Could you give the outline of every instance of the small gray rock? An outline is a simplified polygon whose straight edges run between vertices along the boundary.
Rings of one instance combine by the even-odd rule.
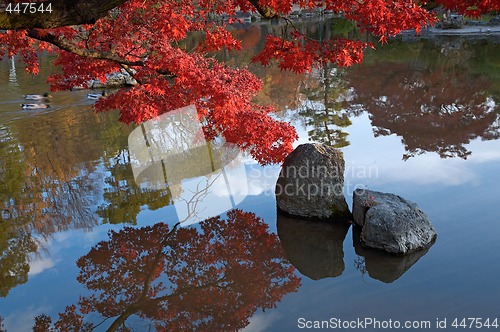
[[[354,190],[353,201],[353,217],[356,224],[362,227],[361,238],[363,245],[373,248],[381,249],[388,252],[403,254],[427,247],[435,240],[436,233],[427,215],[415,204],[397,195],[361,189]]]
[[[344,176],[344,162],[342,152],[332,147],[321,144],[315,143],[311,144],[303,144],[297,147],[285,160],[276,185],[276,196],[278,209],[290,215],[304,218],[330,220],[346,218],[351,215],[343,193]]]

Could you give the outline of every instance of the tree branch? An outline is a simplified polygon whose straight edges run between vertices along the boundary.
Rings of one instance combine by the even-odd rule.
[[[63,37],[58,37],[50,33],[42,32],[38,29],[27,30],[27,36],[34,39],[52,44],[62,50],[84,57],[95,59],[107,60],[112,61],[118,64],[123,68],[140,84],[143,83],[136,77],[135,77],[129,67],[134,66],[145,66],[145,60],[130,61],[121,56],[119,56],[115,53],[111,52],[102,52],[79,47],[69,41]],[[168,76],[170,78],[174,78],[177,76],[166,70],[156,69],[157,74]]]
[[[144,61],[140,60],[136,61],[129,61],[111,52],[100,52],[78,47],[67,40],[63,37],[58,37],[52,34],[48,33],[42,33],[37,29],[31,29],[27,31],[27,36],[32,38],[52,44],[65,51],[84,57],[95,59],[99,59],[112,61],[121,64],[128,66],[144,66]]]
[[[259,3],[259,0],[248,0],[256,9],[262,17],[267,19],[280,18],[281,16],[275,11],[269,7],[263,6]]]
[[[39,28],[46,29],[72,25],[93,24],[97,20],[105,16],[112,9],[126,2],[128,0],[109,0],[105,1],[97,0],[52,0],[44,2],[45,8],[50,2],[52,11],[53,12],[21,13],[6,12],[5,10],[9,1],[5,0],[0,0],[0,29],[11,30]],[[36,4],[40,6],[41,2]]]

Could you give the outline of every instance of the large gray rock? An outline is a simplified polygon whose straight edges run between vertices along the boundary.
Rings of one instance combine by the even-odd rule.
[[[399,253],[403,254],[420,249],[428,247],[435,239],[436,233],[430,221],[424,212],[418,208],[416,204],[404,199],[400,196],[363,189],[358,189],[354,191],[353,200],[353,217],[356,224],[362,227],[361,238],[363,245],[373,248],[381,249],[391,253]]]
[[[344,163],[342,152],[332,147],[321,144],[314,143],[299,145],[285,160],[276,187],[276,193],[277,205],[280,210],[290,215],[305,218],[329,220],[347,218],[350,214],[343,192],[344,177],[343,179]]]
[[[277,230],[279,238],[288,260],[295,266],[300,273],[314,280],[317,280],[329,277],[339,277],[343,272],[345,267],[344,262],[344,258],[343,243],[347,234],[351,224],[345,221],[336,223],[306,220],[294,218],[278,213],[277,218]]]

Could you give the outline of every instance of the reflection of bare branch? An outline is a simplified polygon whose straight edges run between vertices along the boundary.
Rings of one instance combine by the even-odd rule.
[[[193,217],[200,219],[198,213],[203,212],[197,210],[199,203],[203,201],[203,199],[209,194],[209,189],[214,183],[221,175],[223,173],[218,173],[211,181],[210,178],[205,178],[206,185],[200,191],[200,186],[203,180],[199,182],[196,186],[196,191],[189,191],[194,195],[188,200],[182,197],[178,199],[185,202],[187,206],[187,216],[183,220],[179,221],[180,224],[187,221]]]
[[[361,272],[362,279],[364,280],[364,277],[368,271],[367,270],[365,262],[365,258],[361,256],[357,255],[357,257],[354,261],[354,266],[357,270]]]

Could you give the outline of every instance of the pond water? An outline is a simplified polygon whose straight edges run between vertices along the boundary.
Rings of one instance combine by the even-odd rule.
[[[60,330],[83,329],[82,322],[96,325],[96,332],[125,325],[133,331],[197,329],[201,330],[292,331],[318,320],[333,323],[368,318],[387,325],[389,320],[419,324],[421,330],[429,321],[434,331],[438,320],[449,328],[455,319],[474,317],[500,321],[498,280],[500,273],[500,211],[496,209],[500,203],[500,46],[495,39],[442,38],[395,40],[367,54],[364,64],[346,70],[326,67],[306,75],[295,75],[272,68],[250,67],[265,83],[257,102],[274,104],[279,111],[276,116],[295,125],[300,136],[295,145],[311,141],[322,142],[342,149],[346,163],[345,196],[352,203],[352,190],[360,187],[398,194],[416,203],[429,215],[438,234],[436,243],[428,249],[403,257],[389,256],[360,247],[356,230],[349,226],[299,222],[277,214],[273,190],[280,166],[261,167],[247,156],[230,157],[237,161],[234,167],[212,155],[187,161],[176,158],[179,179],[165,191],[137,182],[133,167],[134,154],[128,140],[135,127],[120,124],[115,113],[95,114],[85,91],[54,92],[50,110],[20,110],[24,94],[48,92],[46,78],[53,70],[50,57],[41,57],[41,74],[36,78],[25,73],[21,64],[6,59],[0,63],[0,316],[7,332],[32,330],[36,316],[50,317]],[[279,27],[268,25],[252,25],[235,31],[243,40],[243,53],[220,55],[233,65],[244,65],[261,46],[267,33]],[[194,214],[180,206],[189,201],[188,192],[199,198],[198,213],[207,221],[173,229],[176,222]],[[352,35],[352,27],[336,21],[308,26],[315,35],[332,33]],[[216,184],[207,192],[197,186],[202,182]]]

